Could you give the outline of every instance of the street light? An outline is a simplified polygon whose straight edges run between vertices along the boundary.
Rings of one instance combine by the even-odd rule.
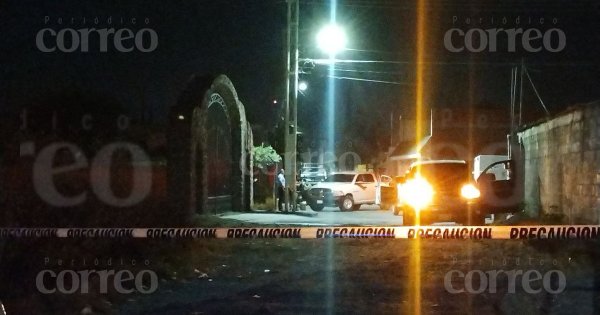
[[[319,49],[327,53],[332,56],[341,51],[345,49],[347,42],[347,38],[345,33],[343,29],[339,26],[335,24],[330,24],[325,26],[321,29],[317,35],[317,42]]]
[[[299,0],[288,0],[287,21],[288,21],[287,40],[287,74],[286,95],[287,99],[285,113],[286,113],[285,144],[286,151],[285,162],[285,168],[288,176],[286,182],[292,190],[288,203],[294,211],[296,208],[296,186],[297,168],[296,164],[297,148],[297,114],[298,92],[303,91],[309,86],[306,83],[300,84],[298,80],[299,70],[299,51],[298,46],[299,14]],[[330,59],[333,59],[336,53],[344,49],[347,41],[344,31],[338,26],[334,24],[326,25],[318,34],[317,41],[319,48],[329,54]]]
[[[302,92],[306,91],[308,87],[308,84],[304,81],[300,82],[299,82],[298,86],[298,90]]]

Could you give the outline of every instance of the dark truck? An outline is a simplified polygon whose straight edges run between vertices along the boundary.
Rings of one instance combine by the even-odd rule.
[[[511,160],[498,161],[486,167],[476,181],[472,179],[472,175],[466,162],[457,160],[434,160],[414,162],[406,176],[396,178],[396,202],[394,208],[394,215],[403,214],[404,225],[413,225],[417,223],[424,225],[439,221],[446,222],[451,221],[466,225],[485,225],[485,216],[490,214],[515,212],[520,210],[522,197],[520,183],[516,174],[515,161]],[[498,180],[491,170],[497,171],[499,165],[506,169],[507,177]]]
[[[523,177],[524,171],[521,159],[506,159],[489,164],[481,173],[477,179],[477,184],[482,194],[480,201],[481,207],[488,214],[511,213],[520,212],[523,208],[524,191],[523,186],[524,182]],[[506,175],[499,178],[497,172],[491,170],[501,167]]]
[[[432,161],[421,161],[413,163],[403,181],[398,187],[398,196],[394,212],[395,216],[402,212],[404,225],[413,225],[417,223],[424,225],[440,221],[446,222],[450,221],[470,225],[484,225],[484,214],[479,206],[479,198],[481,193],[472,179],[467,162],[459,160],[434,160]]]

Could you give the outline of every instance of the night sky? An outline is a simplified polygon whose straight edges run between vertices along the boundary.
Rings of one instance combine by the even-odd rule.
[[[15,109],[31,105],[53,92],[77,89],[110,96],[135,117],[144,105],[152,122],[164,123],[169,109],[174,103],[191,74],[226,74],[231,78],[252,122],[270,128],[275,124],[282,102],[275,106],[271,100],[284,98],[286,2],[270,0],[175,1],[4,1],[0,3],[0,90],[1,109]],[[431,107],[466,106],[485,103],[508,107],[511,64],[519,64],[523,58],[543,99],[553,114],[572,104],[600,99],[600,17],[599,3],[593,1],[490,1],[427,1],[426,102]],[[391,61],[396,63],[336,64],[336,76],[393,82],[389,84],[336,79],[337,102],[336,111],[350,118],[341,124],[353,124],[351,112],[365,112],[361,119],[382,120],[392,111],[410,113],[414,107],[416,9],[413,1],[372,0],[339,0],[337,20],[349,32],[349,50],[339,55],[340,59]],[[525,52],[518,41],[516,52],[508,52],[506,40],[498,39],[498,52],[450,52],[444,45],[444,33],[455,27],[467,31],[471,28],[516,28],[516,16],[524,23],[531,18],[533,25],[520,24],[525,28],[535,27],[544,32],[553,27],[560,28],[566,35],[566,48],[559,52]],[[41,52],[36,45],[36,34],[45,27],[58,31],[65,28],[128,28],[136,32],[145,27],[155,30],[159,46],[152,52],[131,51],[126,53],[117,51],[109,39],[108,52],[100,52],[99,38],[90,37],[88,52]],[[309,90],[300,97],[299,120],[301,129],[323,128],[327,72],[323,66],[316,66],[300,78],[309,82]],[[329,0],[301,0],[300,51],[301,58],[324,58],[315,46],[314,35],[329,18]],[[524,99],[526,106],[538,106],[534,93],[526,88]],[[482,24],[467,25],[465,19],[470,17],[477,23],[482,19]],[[506,26],[498,25],[504,16],[509,20]],[[541,16],[547,21],[543,26],[538,23]],[[99,25],[92,24],[94,17],[99,17]],[[137,24],[131,25],[131,18],[136,18]],[[106,22],[112,16],[112,26]]]

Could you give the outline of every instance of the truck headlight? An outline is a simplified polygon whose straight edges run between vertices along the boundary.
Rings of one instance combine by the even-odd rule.
[[[417,210],[424,208],[429,205],[432,201],[434,193],[433,187],[422,177],[418,177],[408,181],[403,185],[401,187],[399,193],[401,198],[404,202],[412,207]]]
[[[471,200],[471,199],[475,199],[479,198],[481,194],[479,190],[472,184],[466,184],[462,186],[461,191],[461,195],[463,198]]]

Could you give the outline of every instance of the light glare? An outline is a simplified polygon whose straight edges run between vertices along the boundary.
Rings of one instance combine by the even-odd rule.
[[[347,38],[345,33],[339,26],[334,24],[331,24],[324,27],[317,35],[317,42],[319,49],[331,55],[333,55],[345,49],[347,42]]]
[[[429,205],[432,201],[434,192],[432,187],[423,177],[417,177],[413,179],[408,181],[402,186],[401,191],[401,195],[403,200],[412,207],[417,210],[424,208]]]
[[[480,191],[472,184],[465,184],[461,189],[461,194],[464,198],[469,199],[475,199],[480,197]]]
[[[301,83],[300,81],[298,87],[299,91],[306,91],[308,87],[308,84],[306,82],[302,81]]]

